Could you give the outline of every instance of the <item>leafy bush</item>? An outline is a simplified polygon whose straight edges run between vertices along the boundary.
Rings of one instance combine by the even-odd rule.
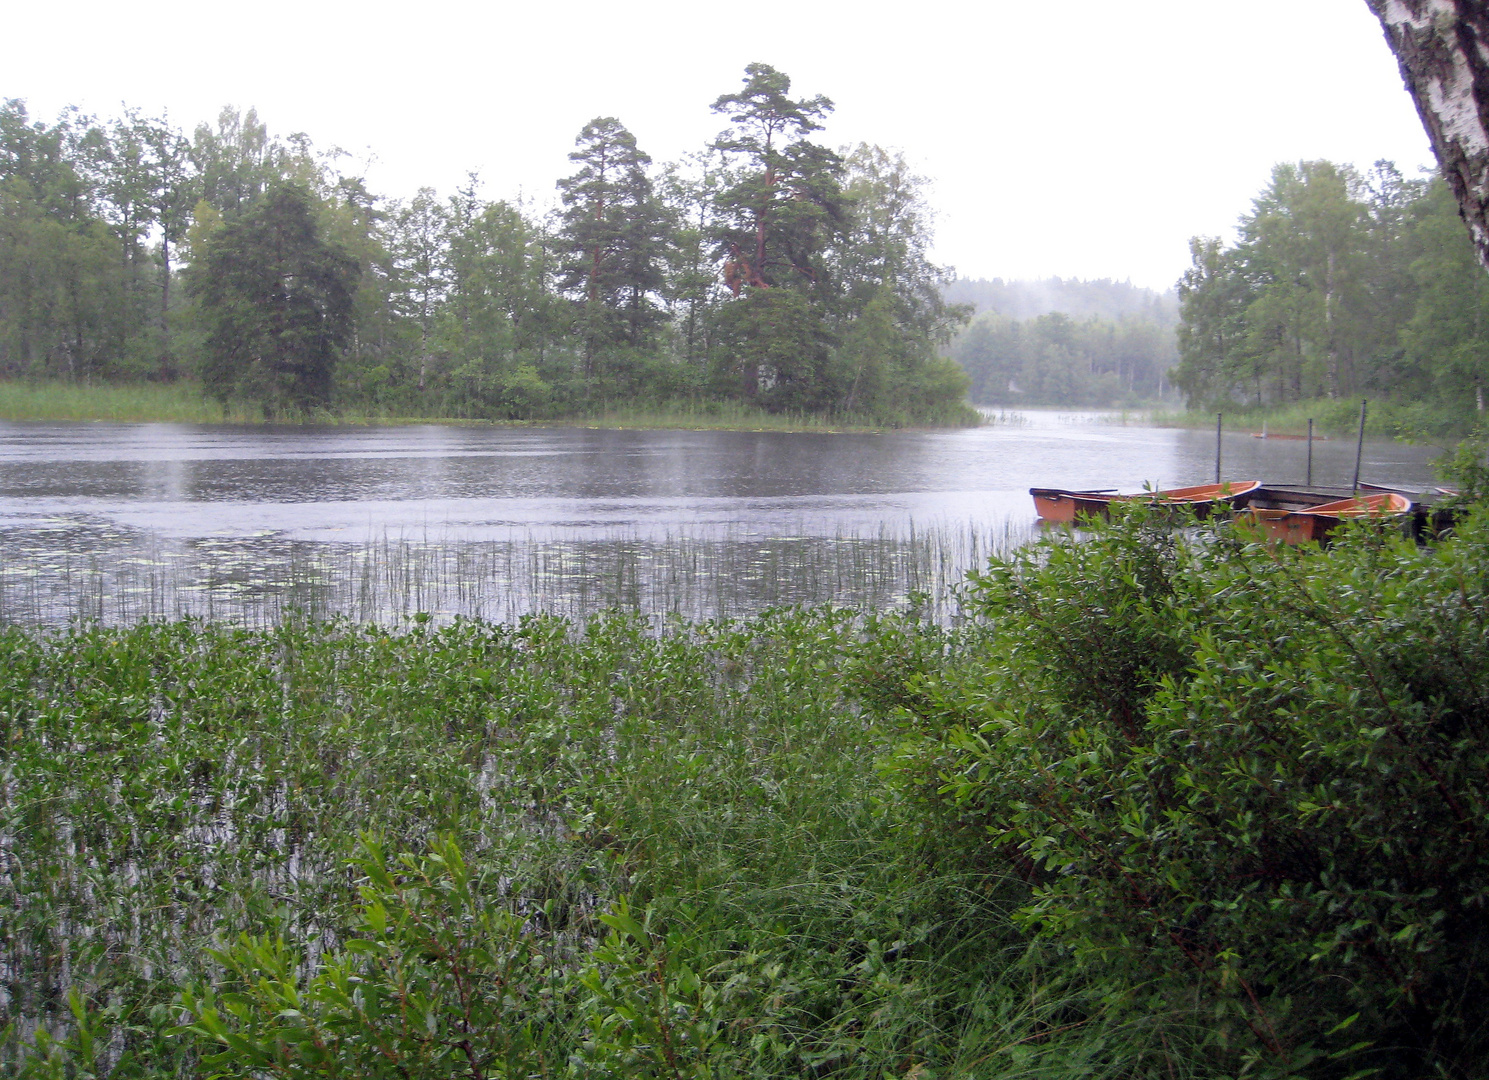
[[[891,780],[931,810],[936,836],[980,835],[979,845],[954,845],[996,871],[1018,870],[1033,889],[1018,915],[1027,928],[1149,989],[1145,1009],[1192,999],[1210,1014],[1217,1060],[1268,1073],[1333,1076],[1364,1065],[1392,1076],[1479,1075],[1489,1056],[1484,1010],[1489,909],[1489,519],[1475,516],[1448,542],[1426,549],[1360,528],[1327,551],[1270,547],[1226,526],[1187,540],[1136,514],[1080,542],[1064,536],[1045,539],[974,576],[967,600],[980,625],[947,660],[914,664],[888,712],[903,736],[886,769]]]

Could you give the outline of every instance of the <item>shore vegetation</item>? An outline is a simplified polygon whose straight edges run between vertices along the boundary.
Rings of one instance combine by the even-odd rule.
[[[438,423],[621,428],[806,432],[884,431],[909,426],[939,426],[928,421],[921,425],[909,425],[903,416],[884,421],[874,415],[775,411],[744,403],[698,399],[647,402],[596,403],[574,414],[528,419],[493,419],[480,415],[478,410],[401,410],[389,407],[361,410],[317,408],[276,410],[272,418],[263,407],[251,401],[232,400],[224,404],[208,396],[197,380],[183,379],[170,383],[77,383],[64,381],[0,380],[0,419],[16,421],[78,421],[257,424],[262,423],[354,425]],[[945,423],[964,427],[995,421],[958,402],[941,417]]]
[[[1489,1062],[1489,1031],[1482,1008],[1489,880],[1489,653],[1484,649],[1489,516],[1467,506],[1454,533],[1426,547],[1361,522],[1327,549],[1275,548],[1225,522],[1178,533],[1135,510],[1079,539],[1060,531],[993,558],[966,580],[955,620],[932,621],[922,600],[897,612],[795,607],[711,622],[611,612],[576,622],[540,614],[507,624],[414,613],[383,625],[287,614],[273,626],[192,620],[0,631],[0,743],[3,747],[4,1070],[23,1077],[598,1076],[1472,1077]],[[1478,450],[1459,462],[1465,498],[1483,497]]]
[[[1210,411],[1288,409],[1311,402],[1354,403],[1368,397],[1386,410],[1400,410],[1402,428],[1464,433],[1482,420],[1489,377],[1484,318],[1489,285],[1448,185],[1443,180],[1406,177],[1389,162],[1377,162],[1369,171],[1317,160],[1279,164],[1241,221],[1236,242],[1201,236],[1191,242],[1193,262],[1180,284],[1179,363],[1172,376],[1193,408]]]
[[[1154,426],[1214,428],[1218,412],[1226,429],[1305,436],[1311,419],[1316,435],[1353,438],[1358,434],[1362,401],[1365,405],[1365,435],[1376,438],[1402,438],[1413,441],[1453,445],[1461,434],[1467,417],[1426,402],[1405,402],[1393,399],[1318,399],[1267,404],[1215,403],[1216,408],[1158,409],[1143,415]]]

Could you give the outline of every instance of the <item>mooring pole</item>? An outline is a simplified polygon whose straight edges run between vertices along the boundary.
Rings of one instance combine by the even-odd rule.
[[[1366,419],[1366,412],[1368,399],[1362,399],[1357,444],[1357,451],[1353,482],[1353,493],[1358,494],[1360,472]]]
[[[1312,444],[1313,440],[1314,422],[1312,418],[1308,418],[1308,423],[1307,446],[1307,465],[1305,482],[1305,486],[1311,486],[1311,482],[1313,458]]]
[[[1223,413],[1217,413],[1217,426],[1216,431],[1217,435],[1215,465],[1215,481],[1217,484],[1221,482],[1221,469],[1222,465],[1221,444]]]

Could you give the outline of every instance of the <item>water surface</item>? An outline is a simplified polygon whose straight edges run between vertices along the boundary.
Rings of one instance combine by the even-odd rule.
[[[1214,477],[1215,433],[1119,424],[1096,414],[1030,412],[980,429],[857,434],[413,426],[372,428],[38,423],[0,423],[0,618],[49,623],[80,615],[109,619],[194,615],[276,618],[289,606],[386,620],[418,610],[506,618],[540,607],[579,613],[612,603],[705,617],[794,601],[900,603],[910,590],[938,590],[995,549],[1033,534],[1030,486],[1137,489],[1204,482]],[[1306,468],[1306,443],[1255,439],[1240,431],[1224,435],[1221,450],[1226,478],[1301,482]],[[1363,479],[1384,484],[1426,485],[1437,449],[1373,440],[1364,446]],[[1348,484],[1355,464],[1352,439],[1314,444],[1314,482]]]

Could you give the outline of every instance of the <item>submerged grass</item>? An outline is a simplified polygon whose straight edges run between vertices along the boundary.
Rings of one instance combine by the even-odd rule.
[[[971,580],[964,620],[955,597],[931,595],[961,558],[949,532],[709,549],[707,537],[553,549],[521,585],[515,555],[398,547],[336,567],[311,561],[260,623],[165,619],[167,589],[140,585],[139,606],[111,606],[120,578],[81,578],[100,606],[64,626],[0,627],[0,1073],[22,1077],[407,1078],[1076,1078],[1358,1077],[1364,1049],[1388,1065],[1398,1048],[1359,1013],[1322,1032],[1317,994],[1364,993],[1370,980],[1241,981],[1252,947],[1190,971],[1196,951],[1244,903],[1256,906],[1265,949],[1294,950],[1301,901],[1332,911],[1359,859],[1279,907],[1244,881],[1316,873],[1324,834],[1390,851],[1397,836],[1457,860],[1473,826],[1420,830],[1460,804],[1443,783],[1478,783],[1472,718],[1482,719],[1482,526],[1472,522],[1432,551],[1356,531],[1327,552],[1273,551],[1228,533],[1183,539],[1139,513],[1073,545],[1058,537]],[[775,606],[740,617],[690,618],[683,595],[790,599],[785,584],[805,590],[884,588],[903,609]],[[1396,754],[1357,688],[1362,665],[1433,699],[1390,720],[1446,726]],[[572,602],[571,612],[489,621],[431,605],[440,589],[477,599],[476,566],[526,603]],[[1383,806],[1407,806],[1383,844],[1328,821],[1354,789],[1370,824]],[[1263,1016],[1263,1001],[1293,1025],[1286,1044],[1239,1017]],[[1474,914],[1443,933],[1472,972]],[[245,588],[265,587],[264,568],[249,551],[229,573]],[[1306,602],[1312,593],[1370,606],[1355,630],[1340,630],[1349,609]],[[1392,921],[1438,899],[1435,887],[1389,903]],[[1307,858],[1273,858],[1275,837],[1302,837]],[[1417,788],[1379,764],[1426,762]],[[1279,700],[1290,732],[1308,752],[1278,751]],[[1107,904],[1079,922],[1048,902]],[[1483,1015],[1444,983],[1468,1027]],[[1428,776],[1444,750],[1470,763]],[[1214,857],[1229,845],[1256,846],[1256,858]],[[1377,904],[1385,877],[1372,876],[1359,896]],[[1308,727],[1344,735],[1345,758]],[[1458,636],[1417,632],[1447,615]],[[333,618],[334,597],[367,605]],[[1188,780],[1177,809],[1169,775]],[[1380,948],[1344,958],[1368,967]],[[1419,938],[1389,937],[1405,956]],[[756,592],[727,592],[754,573]],[[1224,641],[1226,663],[1202,662]]]
[[[31,626],[62,625],[79,618],[114,624],[197,617],[273,627],[291,616],[332,617],[399,626],[420,611],[442,624],[461,616],[507,622],[542,612],[582,621],[607,609],[626,609],[654,618],[706,619],[748,615],[773,606],[827,602],[873,610],[903,608],[916,599],[931,620],[947,624],[958,615],[956,585],[989,556],[1027,542],[1033,529],[1008,526],[1001,533],[946,525],[896,532],[775,537],[679,531],[656,536],[526,535],[505,541],[471,542],[385,537],[371,544],[334,544],[257,538],[200,540],[176,546],[100,528],[65,523],[0,538],[0,622]]]
[[[839,610],[796,608],[740,621],[676,622],[661,632],[639,616],[597,616],[584,627],[546,616],[506,626],[464,619],[443,629],[417,619],[405,633],[343,622],[292,621],[260,631],[195,621],[0,633],[0,911],[0,1013],[7,1025],[0,1068],[23,1075],[200,1076],[321,1075],[300,1052],[305,1031],[334,1033],[341,1076],[473,1074],[439,1054],[461,1011],[395,1012],[371,1025],[364,1010],[394,969],[404,997],[438,990],[440,970],[463,971],[495,1021],[447,1040],[499,1044],[509,1066],[480,1075],[866,1077],[1187,1075],[1183,1017],[1123,1018],[1103,982],[1027,941],[1005,914],[1024,888],[1012,880],[943,870],[915,841],[916,820],[875,776],[888,739],[854,705],[861,648],[888,624]],[[362,996],[340,1000],[324,980],[351,971]],[[378,1042],[359,1066],[357,1038]]]

